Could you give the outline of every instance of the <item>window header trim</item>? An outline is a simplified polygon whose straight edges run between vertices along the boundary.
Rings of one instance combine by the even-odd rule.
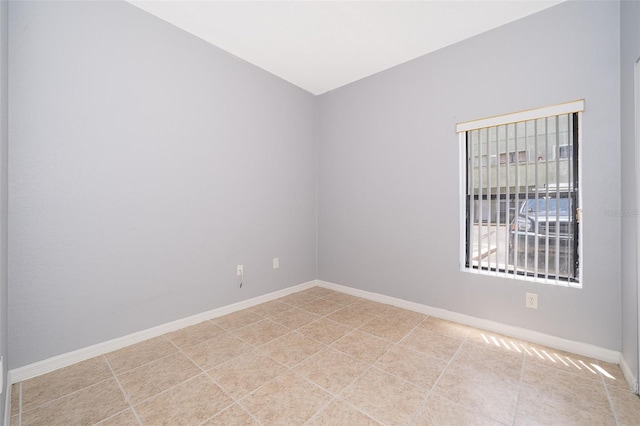
[[[484,128],[537,119],[552,116],[580,112],[584,112],[584,99],[545,107],[527,110],[509,114],[501,115],[465,122],[458,123],[456,126],[456,132],[459,133]]]

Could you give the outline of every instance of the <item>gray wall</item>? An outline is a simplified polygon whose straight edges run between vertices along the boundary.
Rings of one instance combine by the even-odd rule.
[[[8,64],[8,2],[3,0],[0,3],[0,353],[4,360],[2,374],[4,378],[4,386],[0,391],[0,419],[4,419],[5,400],[7,381],[7,371],[8,367],[7,356],[8,330],[8,306],[7,302],[8,290],[8,270],[7,266],[8,254],[7,248],[8,212],[8,117],[7,113],[8,103],[8,76],[7,72]]]
[[[9,253],[9,352],[11,369],[204,311],[315,279],[316,185],[315,97],[170,25],[125,2],[13,2],[10,8],[10,64]],[[238,289],[235,264],[245,265],[245,285]],[[272,257],[280,257],[280,269],[272,270]]]
[[[622,313],[622,354],[627,364],[632,370],[636,378],[638,378],[638,318],[637,267],[637,202],[635,134],[634,77],[635,62],[640,58],[640,2],[634,1],[622,1],[621,6],[621,60],[621,100],[622,204],[623,211],[628,213],[622,216]]]
[[[317,278],[618,350],[632,363],[637,336],[632,319],[637,310],[633,297],[635,237],[621,239],[621,226],[635,226],[634,219],[605,215],[605,211],[636,207],[633,150],[624,116],[622,149],[620,142],[620,106],[627,108],[628,98],[620,98],[620,82],[628,89],[624,57],[637,51],[637,44],[619,46],[620,5],[614,2],[568,2],[316,98],[124,2],[14,2],[9,9],[10,138],[9,169],[9,360],[11,369],[153,326]],[[459,272],[459,155],[454,123],[582,98],[586,100],[583,143],[584,289],[577,290]],[[623,34],[636,34],[637,5],[622,4]],[[539,293],[539,310],[524,309],[524,292]],[[0,349],[5,354],[6,308],[0,304]],[[236,288],[235,264],[245,264],[245,287]],[[6,138],[2,133],[2,168],[6,169]],[[6,302],[6,279],[0,283],[0,303]],[[271,270],[271,257],[280,256],[281,269]],[[0,32],[0,45],[6,53],[6,34]],[[4,91],[7,80],[0,66]],[[316,209],[316,160],[318,184]]]
[[[617,350],[621,347],[620,289],[621,218],[604,215],[606,210],[620,209],[620,169],[619,4],[615,2],[568,2],[325,94],[320,99],[318,278],[457,312]],[[583,131],[584,280],[582,290],[472,274],[459,271],[459,149],[455,123],[585,98],[586,102]],[[525,292],[539,293],[539,310],[525,309]]]

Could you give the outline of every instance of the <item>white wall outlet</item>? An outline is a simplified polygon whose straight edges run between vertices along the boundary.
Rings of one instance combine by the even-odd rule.
[[[278,269],[279,267],[279,258],[275,257],[277,258],[273,258],[273,269]]]
[[[243,274],[243,265],[237,265],[237,276],[242,276]]]
[[[537,309],[538,307],[538,295],[533,293],[526,293],[526,307],[528,308]]]

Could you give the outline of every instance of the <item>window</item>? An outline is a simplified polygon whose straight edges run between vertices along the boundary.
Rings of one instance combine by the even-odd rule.
[[[561,145],[557,147],[557,151],[556,152],[556,147],[554,145],[554,160],[555,158],[562,159],[567,159],[572,157],[573,155],[573,145]]]
[[[529,161],[530,151],[526,150],[522,150],[520,151],[513,151],[506,153],[500,153],[500,164],[507,164],[507,159],[510,164],[518,162],[520,163]]]
[[[461,261],[463,269],[568,285],[580,286],[580,168],[578,156],[579,150],[581,113],[584,108],[584,100],[518,113],[458,124],[462,154],[461,193],[464,197],[461,215]]]

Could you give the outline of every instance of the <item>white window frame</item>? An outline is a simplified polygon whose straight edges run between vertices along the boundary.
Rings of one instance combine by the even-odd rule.
[[[459,137],[459,157],[460,165],[459,188],[460,212],[459,233],[460,237],[459,248],[460,259],[459,264],[461,271],[475,274],[495,276],[515,280],[548,284],[576,288],[582,288],[584,284],[583,273],[584,269],[583,244],[584,239],[582,213],[582,184],[578,185],[578,204],[576,208],[576,219],[578,223],[578,235],[577,254],[580,261],[580,266],[574,281],[567,281],[539,276],[522,275],[514,273],[480,269],[466,266],[466,189],[467,164],[466,151],[466,132],[479,129],[538,119],[558,115],[578,113],[578,181],[582,182],[582,124],[585,100],[583,99],[570,102],[470,121],[458,123],[455,127]]]

